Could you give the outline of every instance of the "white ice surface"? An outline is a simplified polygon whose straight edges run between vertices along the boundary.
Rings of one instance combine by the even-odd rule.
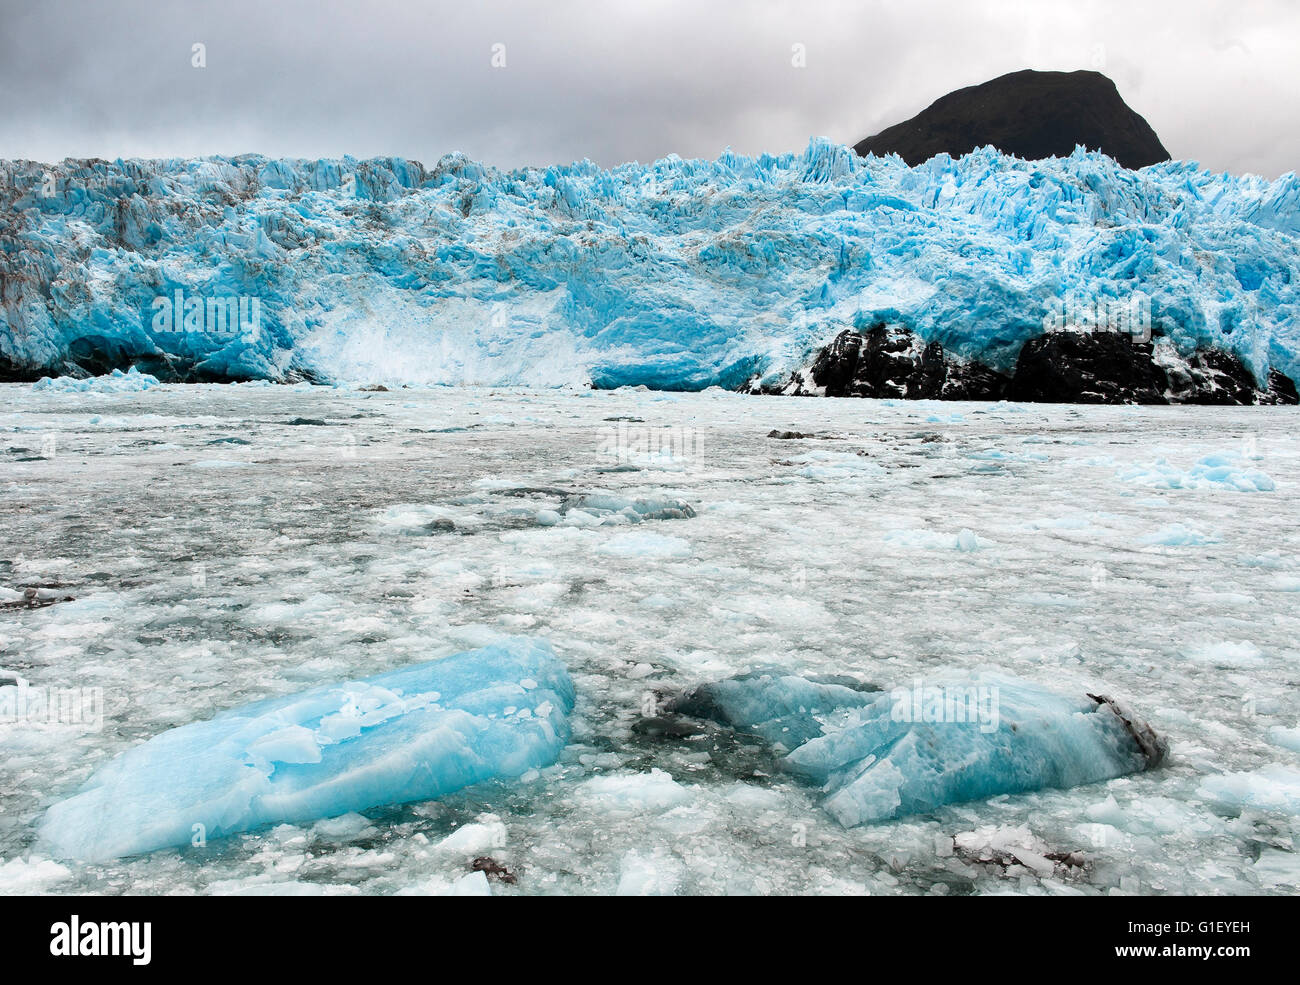
[[[55,392],[0,385],[0,587],[10,602],[27,586],[78,601],[0,612],[0,668],[38,687],[102,689],[104,723],[0,723],[0,891],[273,892],[714,893],[1287,892],[1300,831],[1300,755],[1291,736],[1300,720],[1299,414],[1295,409],[1026,406],[763,398],[727,394],[447,389],[370,392],[272,386],[162,386],[135,393]],[[242,704],[476,648],[515,633],[550,639],[578,690],[573,740],[556,766],[430,802],[253,833],[107,865],[51,865],[33,850],[39,818],[109,759],[152,735]],[[694,743],[654,741],[633,731],[655,693],[775,664],[798,674],[847,673],[889,687],[932,673],[990,667],[1033,681],[1124,697],[1174,744],[1168,766],[1108,783],[951,806],[930,815],[845,830],[820,808],[818,795],[781,776],[755,776]],[[579,526],[562,523],[566,493],[687,502],[696,517]],[[609,417],[698,435],[670,460],[612,454]],[[1030,865],[953,849],[957,834],[1014,830]],[[468,871],[481,846],[520,877],[512,886]],[[768,440],[770,429],[833,434],[842,440]],[[1078,851],[1083,866],[1037,860]],[[247,468],[194,468],[217,459]],[[957,549],[968,530],[978,550]]]

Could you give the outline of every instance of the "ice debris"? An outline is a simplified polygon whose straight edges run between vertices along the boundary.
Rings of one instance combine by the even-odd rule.
[[[1246,492],[1272,492],[1276,487],[1272,478],[1262,471],[1237,465],[1237,455],[1211,454],[1201,458],[1188,470],[1180,470],[1161,458],[1149,467],[1135,466],[1121,470],[1117,475],[1121,480],[1156,489],[1202,489],[1223,488]]]
[[[44,377],[32,384],[33,391],[42,392],[106,394],[140,392],[155,388],[162,385],[158,379],[150,374],[142,373],[132,365],[126,372],[115,368],[107,375],[82,378],[75,378],[70,376]]]

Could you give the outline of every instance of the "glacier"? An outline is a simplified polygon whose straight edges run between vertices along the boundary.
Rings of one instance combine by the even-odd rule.
[[[682,391],[780,380],[841,331],[885,322],[1003,372],[1054,312],[1149,297],[1155,330],[1181,355],[1215,347],[1236,354],[1261,382],[1271,369],[1300,378],[1300,179],[1211,173],[1190,162],[1166,162],[1133,172],[1082,148],[1067,158],[1025,162],[986,148],[909,167],[898,158],[860,158],[849,148],[817,137],[803,153],[746,157],[726,151],[714,161],[670,158],[603,169],[590,162],[504,171],[452,153],[430,168],[406,159],[275,160],[253,154],[225,159],[0,161],[0,379],[34,380],[43,375],[95,375],[133,367],[167,381],[243,381],[612,387],[631,385]],[[201,312],[243,299],[252,323],[205,323]]]
[[[883,694],[864,693],[861,685],[762,672],[695,688],[671,707],[676,713],[705,717],[766,739],[781,755],[780,766],[791,774],[823,790],[827,812],[846,827],[927,812],[949,804],[1049,788],[1069,788],[1122,776],[1159,765],[1167,755],[1167,744],[1115,699],[1094,695],[1065,696],[1037,684],[987,670],[969,675],[931,677]]]
[[[97,862],[213,839],[266,826],[332,817],[379,806],[432,799],[494,777],[516,777],[554,762],[569,737],[567,717],[574,704],[573,684],[549,644],[522,637],[356,681],[327,685],[229,710],[211,719],[170,729],[123,753],[98,770],[78,793],[48,808],[38,836],[55,858]]]

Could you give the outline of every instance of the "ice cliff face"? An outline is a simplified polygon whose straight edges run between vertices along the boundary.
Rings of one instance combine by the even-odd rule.
[[[261,158],[0,164],[0,380],[135,367],[165,379],[246,379],[608,386],[634,384],[683,389],[781,380],[844,329],[888,323],[1004,373],[1053,311],[1149,297],[1154,332],[1179,351],[1218,347],[1236,354],[1261,381],[1271,367],[1294,378],[1300,370],[1300,179],[1215,175],[1178,161],[1129,172],[1102,155],[1078,151],[1067,159],[1025,162],[984,149],[907,168],[898,158],[860,159],[849,148],[815,139],[803,154],[749,158],[726,153],[716,161],[665,160],[604,170],[590,163],[505,172],[450,155],[431,169],[402,159],[297,161]]]

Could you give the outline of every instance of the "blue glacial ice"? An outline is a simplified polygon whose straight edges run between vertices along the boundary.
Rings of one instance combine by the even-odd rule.
[[[1247,492],[1272,492],[1277,486],[1269,475],[1251,466],[1252,462],[1241,454],[1214,453],[1202,457],[1187,470],[1180,469],[1159,458],[1150,466],[1135,465],[1121,471],[1118,476],[1121,480],[1156,489],[1195,489],[1218,488]]]
[[[678,713],[713,719],[742,732],[757,734],[773,746],[785,771],[823,790],[826,810],[846,827],[928,812],[944,805],[1048,788],[1068,788],[1118,777],[1160,764],[1166,753],[1165,743],[1121,704],[1107,697],[1067,696],[1004,674],[984,672],[968,677],[919,681],[912,687],[873,693],[842,683],[760,673],[706,685],[692,691],[672,707]]]
[[[104,394],[141,392],[163,385],[156,377],[139,371],[136,367],[132,366],[125,373],[120,369],[113,369],[108,375],[79,378],[70,376],[44,377],[33,384],[33,390],[39,392],[84,393]]]
[[[574,692],[567,673],[548,644],[514,637],[488,647],[346,683],[331,684],[229,710],[207,720],[171,729],[125,752],[98,770],[79,792],[49,808],[38,835],[53,857],[95,862],[191,843],[197,832],[209,840],[279,822],[299,823],[385,805],[432,799],[493,777],[515,777],[553,763],[568,740]]]
[[[1213,345],[1237,353],[1261,380],[1270,367],[1300,378],[1300,179],[1213,174],[1185,161],[1129,171],[1097,152],[1028,163],[986,149],[909,168],[898,158],[858,158],[849,148],[818,138],[803,153],[627,164],[607,170],[590,163],[504,171],[451,154],[430,168],[402,159],[273,160],[262,157],[116,161],[0,162],[0,227],[15,246],[0,253],[7,294],[0,310],[0,361],[33,371],[94,352],[96,372],[115,365],[217,378],[555,386],[636,385],[673,389],[737,386],[755,374],[775,382],[844,328],[887,320],[1004,371],[1056,307],[1148,295],[1156,327],[1182,352]],[[222,303],[258,300],[257,318],[220,325]]]

